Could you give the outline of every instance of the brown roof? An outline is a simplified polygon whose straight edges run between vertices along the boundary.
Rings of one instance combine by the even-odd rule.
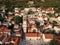
[[[11,40],[15,41],[17,41],[15,40],[19,38],[15,36],[9,36],[7,40],[6,41],[6,42],[13,41]]]
[[[1,33],[0,36],[1,37],[2,37]]]
[[[42,34],[40,33],[26,33],[25,36],[28,37],[38,37]]]
[[[1,42],[5,37],[5,35],[1,34],[0,39]]]
[[[3,24],[9,24],[7,22],[3,22]]]
[[[18,23],[17,25],[16,23],[14,26],[14,29],[18,29],[19,27]]]
[[[44,15],[41,17],[45,18],[48,17]]]
[[[34,20],[38,18],[36,18],[29,18],[29,20]]]
[[[29,28],[28,26],[28,30],[31,30],[30,26]]]
[[[54,35],[54,39],[56,39],[60,40],[60,35]]]
[[[3,32],[3,30],[0,30],[0,32]]]
[[[51,34],[45,34],[45,38],[48,39],[53,39],[53,35]]]
[[[13,15],[9,15],[8,18],[12,19],[14,16]]]
[[[50,8],[49,8],[47,9],[45,10],[47,11],[54,11]]]
[[[15,36],[9,36],[8,39],[5,42],[10,42],[10,41],[14,41],[14,43],[12,43],[13,45],[19,45],[19,42],[20,42],[20,38]],[[5,44],[7,45],[6,43]],[[8,45],[9,45],[9,44]]]
[[[12,30],[4,30],[4,32],[8,32],[8,33]]]
[[[2,30],[6,29],[5,28],[3,25],[0,29]]]
[[[7,27],[0,29],[0,32],[8,32],[8,33],[12,30],[5,28]]]
[[[17,30],[16,34],[20,34],[19,30],[18,32]]]
[[[60,28],[60,25],[56,26],[59,28]]]

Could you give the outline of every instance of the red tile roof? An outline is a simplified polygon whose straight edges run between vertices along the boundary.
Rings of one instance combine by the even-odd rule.
[[[26,33],[25,36],[28,37],[38,37],[42,34],[40,33]]]
[[[17,30],[16,34],[20,34],[19,30],[18,32]]]
[[[19,28],[19,25],[15,24],[14,27],[15,29]]]
[[[8,32],[8,33],[12,30],[4,30],[4,32]]]
[[[45,38],[48,39],[53,39],[53,35],[51,34],[45,34]]]
[[[60,40],[60,35],[54,35],[54,39],[56,39]]]
[[[59,28],[60,28],[60,25],[56,26]]]
[[[5,42],[6,45],[6,42],[10,42],[13,43],[10,41],[14,41],[13,45],[19,45],[19,43],[20,39],[18,37],[14,36],[9,36],[7,40]]]
[[[9,15],[8,18],[12,19],[14,16],[13,15]]]
[[[30,26],[29,28],[28,26],[28,30],[31,30]]]
[[[48,17],[44,15],[41,17],[45,18]]]
[[[0,37],[0,41],[2,41],[5,37],[5,35],[1,34]]]

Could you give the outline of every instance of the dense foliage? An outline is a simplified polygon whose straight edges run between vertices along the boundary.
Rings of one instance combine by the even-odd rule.
[[[18,16],[15,16],[14,19],[15,23],[20,24],[18,23],[22,23],[22,17]]]
[[[2,23],[4,19],[0,13],[0,20]]]
[[[51,39],[50,45],[59,45],[58,40],[53,39],[52,41]]]
[[[11,8],[11,10],[14,6],[21,7],[29,7],[27,3],[29,1],[34,1],[34,7],[40,7],[38,6],[49,7],[55,7],[56,9],[56,7],[60,8],[60,0],[27,0],[23,1],[25,0],[19,1],[15,0],[9,1],[11,0],[4,0],[6,1],[2,0],[4,1],[0,1],[0,4],[3,4],[7,6],[7,8]]]

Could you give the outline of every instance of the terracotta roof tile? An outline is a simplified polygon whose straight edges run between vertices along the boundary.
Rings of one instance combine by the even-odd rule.
[[[15,40],[19,38],[15,36],[9,36],[7,40],[6,41],[6,42],[13,41],[11,40],[15,41],[17,41]]]
[[[31,30],[30,26],[29,28],[28,26],[28,30]]]
[[[60,25],[56,26],[59,28],[60,28]]]
[[[38,37],[42,34],[38,33],[26,33],[25,36],[28,37]]]
[[[44,15],[41,17],[45,18],[48,17]]]
[[[6,36],[2,34],[0,37],[0,41],[2,41],[5,37]]]
[[[10,15],[7,17],[11,19],[15,16]]]
[[[4,32],[8,32],[8,33],[12,30],[4,30]]]
[[[21,33],[17,31],[16,34],[20,34]]]
[[[48,39],[53,39],[53,35],[51,34],[45,34],[45,38]]]
[[[54,35],[54,39],[56,39],[60,40],[60,35]]]

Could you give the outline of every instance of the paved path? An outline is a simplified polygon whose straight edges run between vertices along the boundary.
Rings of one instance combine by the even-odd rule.
[[[45,43],[41,40],[20,40],[20,44],[18,45],[49,45]]]

